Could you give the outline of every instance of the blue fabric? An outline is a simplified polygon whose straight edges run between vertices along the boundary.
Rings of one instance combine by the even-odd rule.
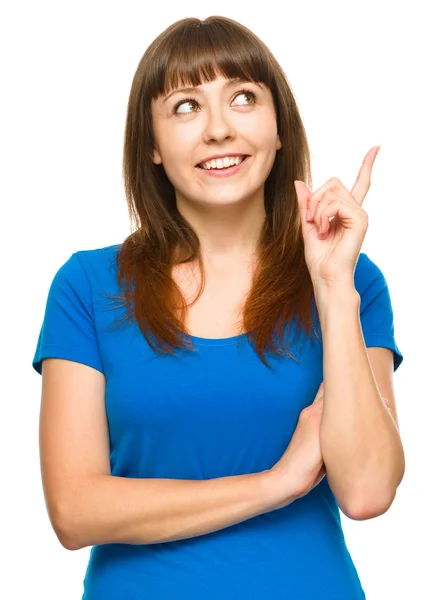
[[[322,345],[314,338],[291,347],[300,362],[266,355],[273,371],[264,366],[251,347],[245,334],[225,339],[192,338],[197,352],[178,350],[178,356],[157,357],[135,324],[111,330],[110,325],[125,314],[125,307],[114,308],[103,292],[118,295],[116,255],[119,244],[103,248],[76,252],[59,268],[50,287],[44,317],[32,365],[41,375],[41,361],[48,356],[84,363],[106,375],[106,406],[110,437],[111,475],[133,478],[166,478],[198,480],[258,472],[271,468],[281,458],[292,436],[301,410],[312,402],[322,379]],[[277,599],[350,600],[366,598],[345,541],[337,502],[325,478],[310,494],[279,510],[269,512],[215,532],[178,541],[146,545],[104,544],[92,547],[84,582],[84,600],[179,600]],[[388,287],[381,270],[362,252],[355,268],[355,286],[361,297],[360,317],[366,346],[381,346],[393,350],[395,371],[404,359],[394,340],[393,315]]]

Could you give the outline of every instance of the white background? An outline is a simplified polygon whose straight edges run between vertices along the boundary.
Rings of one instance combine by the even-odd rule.
[[[0,595],[8,600],[30,598],[79,600],[90,548],[71,553],[59,544],[48,519],[41,483],[38,438],[41,379],[31,366],[50,284],[57,270],[74,252],[119,243],[131,233],[121,176],[122,147],[127,100],[134,71],[147,46],[171,23],[185,17],[228,16],[251,28],[270,48],[289,78],[309,137],[315,190],[334,175],[351,189],[367,149],[382,144],[373,169],[372,184],[363,208],[369,213],[369,227],[362,249],[382,270],[388,282],[394,311],[396,341],[405,358],[394,379],[401,433],[406,453],[406,473],[391,509],[380,518],[359,522],[342,516],[346,540],[369,600],[447,597],[445,578],[446,501],[442,493],[445,453],[446,351],[445,287],[446,271],[446,98],[445,83],[447,49],[440,2],[382,2],[338,1],[213,3],[198,0],[194,3],[138,2],[14,2],[2,10],[0,43],[3,79],[1,102],[1,224],[3,293],[2,432],[0,439],[4,467],[1,499],[3,563]]]

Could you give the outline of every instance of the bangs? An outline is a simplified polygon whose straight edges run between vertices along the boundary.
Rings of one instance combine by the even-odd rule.
[[[224,78],[265,84],[268,88],[273,89],[274,81],[272,74],[273,70],[269,64],[268,50],[251,32],[240,25],[231,27],[221,22],[211,22],[205,23],[193,21],[185,24],[185,26],[167,33],[156,50],[151,65],[157,65],[157,70],[148,73],[148,87],[151,97],[155,100],[160,96],[165,96],[180,87],[198,87],[204,83],[213,81],[220,76]]]

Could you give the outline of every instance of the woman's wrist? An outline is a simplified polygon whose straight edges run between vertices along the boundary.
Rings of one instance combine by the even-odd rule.
[[[290,479],[275,465],[274,467],[261,473],[264,477],[264,483],[267,495],[268,493],[275,504],[276,502],[276,509],[282,508],[291,503],[302,495],[302,491],[300,486],[295,484],[291,485]]]

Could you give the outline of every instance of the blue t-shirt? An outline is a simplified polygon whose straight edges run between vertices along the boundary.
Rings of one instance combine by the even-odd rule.
[[[56,357],[89,365],[104,374],[106,381],[105,407],[109,426],[111,475],[132,478],[164,478],[202,480],[269,470],[281,458],[291,439],[301,410],[312,403],[323,377],[322,345],[316,338],[312,345],[306,335],[291,351],[300,360],[265,355],[273,370],[266,368],[250,345],[246,334],[223,339],[209,339],[190,336],[197,351],[176,350],[177,356],[158,356],[150,347],[134,321],[114,329],[110,326],[125,314],[125,306],[111,309],[112,303],[103,293],[119,295],[116,256],[119,245],[76,252],[59,268],[49,289],[44,318],[32,365],[40,375],[43,358]],[[210,533],[181,540],[151,544],[101,544],[92,547],[84,581],[84,600],[216,600],[243,599],[358,600],[366,598],[346,544],[336,500],[325,478],[310,493],[287,506]],[[360,253],[355,272],[355,286],[361,297],[360,318],[366,346],[382,346],[394,351],[394,371],[404,359],[395,342],[391,300],[384,275],[365,253]]]

